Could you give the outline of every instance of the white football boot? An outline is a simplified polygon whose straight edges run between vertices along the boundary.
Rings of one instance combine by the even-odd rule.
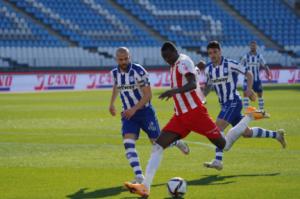
[[[209,168],[213,168],[217,170],[221,170],[223,169],[223,165],[222,161],[214,159],[215,160],[213,160],[210,162],[205,162],[203,165],[204,167]]]
[[[190,151],[188,144],[181,140],[178,140],[176,144],[175,145],[183,154],[187,155],[191,152]]]
[[[279,141],[282,146],[282,148],[286,148],[287,143],[285,137],[285,130],[284,129],[280,129],[276,131],[278,135],[276,139]]]

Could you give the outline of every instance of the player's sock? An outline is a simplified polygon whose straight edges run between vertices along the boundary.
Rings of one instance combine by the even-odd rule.
[[[249,98],[248,97],[244,97],[243,100],[243,105],[245,109],[248,107],[249,107]]]
[[[223,159],[223,150],[217,147],[216,146],[215,155],[215,160],[222,161]],[[221,133],[224,137],[224,132],[222,131],[221,132]]]
[[[123,141],[126,152],[126,158],[127,158],[129,162],[131,167],[132,167],[135,174],[136,178],[141,179],[141,178],[144,179],[144,178],[141,167],[140,168],[140,163],[139,159],[138,154],[135,147],[135,140],[131,139],[124,139]]]
[[[226,144],[224,150],[227,151],[231,148],[234,143],[244,132],[248,126],[248,123],[253,120],[253,117],[246,115],[239,123],[230,129],[225,137],[226,141]]]
[[[263,98],[259,98],[258,100],[259,104],[259,109],[263,110],[264,108],[264,99]]]
[[[252,137],[261,138],[278,138],[278,133],[274,131],[270,130],[268,130],[258,127],[253,127],[252,129],[251,127],[252,133]]]
[[[223,159],[223,150],[217,147],[216,149],[216,153],[215,160],[222,161]]]
[[[145,178],[143,182],[143,183],[147,188],[150,192],[150,187],[152,183],[154,176],[159,166],[161,159],[162,159],[163,151],[164,150],[160,145],[156,144],[152,146],[153,147],[150,159],[149,160],[147,165]]]

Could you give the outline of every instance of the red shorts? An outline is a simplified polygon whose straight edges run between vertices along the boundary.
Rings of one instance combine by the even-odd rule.
[[[198,107],[186,113],[179,115],[174,115],[171,119],[166,125],[163,129],[163,132],[170,132],[175,133],[179,135],[183,138],[185,137],[192,131],[205,136],[210,139],[216,139],[221,137],[221,134],[219,129],[213,121],[211,117],[209,115],[206,108],[203,105],[202,107]]]

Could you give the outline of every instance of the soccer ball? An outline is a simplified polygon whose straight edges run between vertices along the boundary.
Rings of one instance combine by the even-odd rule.
[[[175,177],[171,179],[170,179],[167,184],[168,191],[170,196],[173,198],[183,197],[186,192],[187,188],[187,184],[185,180],[179,177]]]

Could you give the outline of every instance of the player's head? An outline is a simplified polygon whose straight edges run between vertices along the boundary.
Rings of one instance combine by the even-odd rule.
[[[201,59],[197,65],[196,65],[200,70],[204,70],[205,68],[206,63],[202,60]]]
[[[255,53],[257,49],[257,45],[256,41],[251,41],[250,44],[250,48],[251,52],[254,52]]]
[[[116,51],[116,60],[118,64],[121,69],[126,70],[128,65],[130,62],[130,52],[128,48],[124,47],[119,47]]]
[[[164,43],[161,48],[161,54],[163,58],[168,64],[173,65],[177,60],[179,56],[179,54],[176,47],[172,42],[168,41]]]
[[[207,49],[208,55],[213,63],[215,64],[219,64],[219,63],[221,59],[222,54],[221,53],[221,49],[220,44],[216,41],[212,41],[207,45]]]

